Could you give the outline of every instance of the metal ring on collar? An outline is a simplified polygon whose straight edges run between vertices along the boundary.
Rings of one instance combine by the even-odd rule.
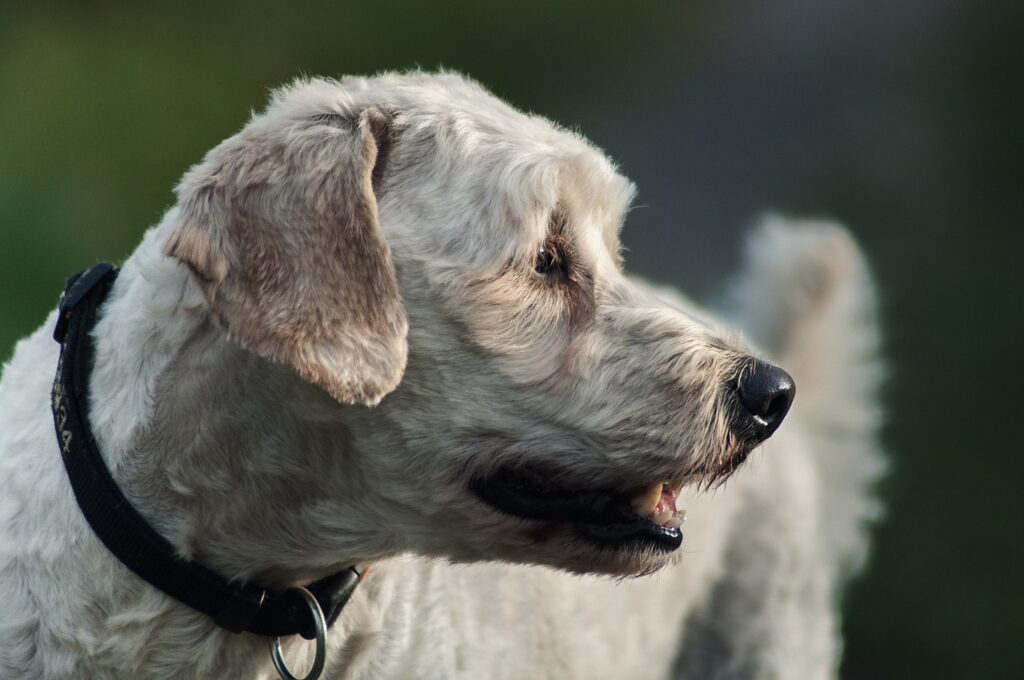
[[[317,680],[324,669],[326,658],[326,622],[321,606],[309,590],[302,587],[294,588],[302,597],[309,607],[314,619],[316,648],[313,663],[309,672],[303,678],[298,678],[291,673],[284,662],[281,652],[280,637],[274,637],[270,643],[272,660],[278,673],[283,680]]]

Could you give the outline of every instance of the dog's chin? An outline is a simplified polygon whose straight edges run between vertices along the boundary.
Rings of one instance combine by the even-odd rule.
[[[446,557],[457,562],[495,561],[525,565],[543,566],[582,575],[601,575],[619,578],[639,577],[654,573],[674,562],[679,556],[679,550],[668,550],[638,541],[612,546],[581,537],[573,526],[563,523],[528,521],[511,519],[500,522],[500,527],[494,524],[472,527],[478,538],[473,548]]]
[[[619,577],[635,577],[649,575],[672,563],[680,553],[677,548],[669,548],[646,541],[633,541],[615,544],[596,542],[585,536],[581,537],[575,528],[566,526],[562,540],[542,545],[537,561],[549,566],[580,574],[595,574]],[[679,546],[682,539],[679,531]]]

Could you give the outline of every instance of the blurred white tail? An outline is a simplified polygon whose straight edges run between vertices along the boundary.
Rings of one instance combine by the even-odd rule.
[[[797,390],[793,411],[809,434],[823,483],[823,558],[834,561],[834,567],[845,576],[861,565],[866,554],[866,524],[881,512],[871,489],[884,469],[877,438],[881,415],[878,393],[883,371],[879,355],[879,334],[874,288],[864,258],[847,231],[833,222],[795,221],[769,215],[751,237],[746,250],[746,267],[731,291],[731,314],[737,324],[795,378]]]

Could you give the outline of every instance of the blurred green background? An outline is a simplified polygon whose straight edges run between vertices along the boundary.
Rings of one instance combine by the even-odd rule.
[[[465,71],[515,104],[578,128],[611,154],[640,187],[624,236],[632,269],[704,296],[714,292],[737,261],[742,229],[764,209],[841,219],[854,231],[872,257],[883,298],[890,372],[885,439],[893,467],[882,489],[889,516],[877,529],[871,566],[846,594],[844,678],[1021,678],[1024,654],[1024,453],[1016,428],[1023,409],[1024,257],[1024,135],[1024,2],[971,2],[810,0],[604,3],[555,0],[343,3],[221,2],[180,1],[162,8],[133,2],[3,3],[0,18],[0,357],[44,319],[67,274],[100,259],[123,259],[172,200],[171,189],[184,170],[264,104],[268,89],[301,74],[339,75],[417,66]]]

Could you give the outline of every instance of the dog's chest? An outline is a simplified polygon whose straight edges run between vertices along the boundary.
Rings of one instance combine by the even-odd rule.
[[[647,678],[667,677],[674,658],[688,604],[681,591],[686,588],[675,569],[647,579],[620,582],[590,577],[579,577],[541,568],[508,567],[494,564],[458,566],[413,558],[404,558],[386,563],[368,578],[364,590],[345,613],[347,629],[339,631],[339,678],[376,677],[427,678],[559,678],[628,677],[642,667]]]

